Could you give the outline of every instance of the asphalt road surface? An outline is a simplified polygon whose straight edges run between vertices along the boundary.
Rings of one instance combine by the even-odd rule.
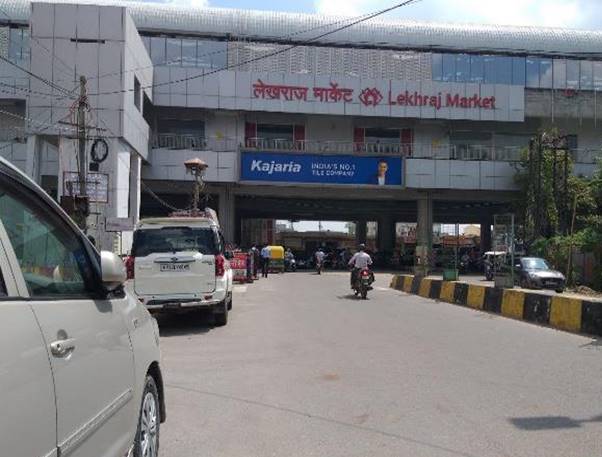
[[[298,274],[275,275],[248,286],[238,286],[228,326],[212,329],[208,318],[194,314],[160,319],[168,418],[161,431],[161,457],[261,457],[266,456],[369,457],[373,456],[554,457],[602,457],[602,342],[387,289],[389,276],[381,275],[367,302],[351,296],[346,273]]]

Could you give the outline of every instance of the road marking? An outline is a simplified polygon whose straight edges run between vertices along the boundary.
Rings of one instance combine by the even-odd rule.
[[[234,291],[238,293],[246,293],[247,291],[247,286],[245,285],[235,285],[234,287]]]

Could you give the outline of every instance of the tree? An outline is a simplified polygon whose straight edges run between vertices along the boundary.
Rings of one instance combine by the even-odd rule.
[[[515,181],[518,185],[521,197],[515,202],[519,233],[524,240],[529,253],[545,257],[558,269],[565,272],[570,281],[572,278],[572,253],[574,249],[593,253],[596,271],[595,286],[600,287],[602,282],[602,162],[591,180],[572,175],[573,164],[566,144],[555,130],[540,133],[530,144],[516,167]]]

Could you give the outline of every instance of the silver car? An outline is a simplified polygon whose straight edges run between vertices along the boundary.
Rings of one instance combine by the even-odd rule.
[[[123,262],[111,252],[98,253],[60,207],[35,184],[7,162],[0,159],[0,406],[0,431],[1,455],[16,457],[91,457],[158,456],[159,424],[165,420],[165,411],[159,349],[159,334],[156,322],[142,305],[123,291],[126,274]]]

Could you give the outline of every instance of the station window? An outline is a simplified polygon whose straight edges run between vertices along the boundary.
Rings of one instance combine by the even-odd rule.
[[[470,81],[476,83],[480,83],[484,82],[484,77],[485,73],[484,66],[484,57],[479,55],[472,55],[471,58]]]
[[[192,136],[203,138],[205,135],[205,124],[203,120],[193,119],[169,118],[162,118],[157,121],[158,131],[161,134],[168,134]]]
[[[8,58],[14,61],[27,60],[29,59],[30,46],[29,43],[29,33],[28,29],[20,28],[9,28]]]
[[[181,60],[182,66],[191,67],[197,67],[197,40],[193,39],[187,39],[185,38],[181,40]]]
[[[443,54],[442,59],[442,81],[447,82],[451,82],[455,81],[456,72],[455,67],[455,56],[452,54]]]
[[[512,84],[522,86],[524,86],[526,82],[525,76],[526,74],[526,59],[523,57],[512,57]]]
[[[488,132],[462,131],[455,131],[450,134],[451,158],[462,160],[485,160],[490,159],[491,155],[492,134]]]
[[[484,82],[487,84],[495,84],[497,80],[496,69],[496,56],[484,56]]]
[[[270,124],[257,124],[257,137],[262,140],[271,141],[290,141],[292,142],[294,138],[294,125]]]
[[[508,85],[512,84],[512,58],[505,56],[497,56],[495,60],[495,64],[496,84],[504,84]]]
[[[135,75],[134,78],[134,89],[133,87],[134,95],[134,104],[138,110],[139,111],[141,111],[141,86],[139,81]]]
[[[431,63],[432,61],[432,79],[435,81],[441,81],[442,79],[442,54],[433,53]]]
[[[574,89],[578,89],[580,80],[580,62],[575,60],[567,60],[567,88]]]
[[[538,88],[539,86],[540,63],[538,57],[527,57],[526,62],[526,86],[530,88]]]
[[[470,56],[466,54],[457,54],[456,57],[455,68],[456,76],[455,80],[458,82],[468,82],[470,79]]]
[[[583,90],[592,90],[594,86],[593,69],[593,63],[590,61],[580,61],[580,88]]]
[[[182,40],[178,38],[167,38],[166,43],[166,59],[165,64],[171,66],[181,66],[182,60]]]
[[[566,89],[566,60],[562,59],[554,59],[553,64],[553,87],[556,89]]]
[[[540,80],[539,87],[542,88],[548,89],[552,88],[553,80],[553,69],[552,60],[543,58],[540,61]]]
[[[163,37],[150,37],[150,54],[153,65],[164,65],[165,63],[166,50],[165,47],[166,39]]]
[[[368,143],[395,144],[400,144],[400,129],[373,128],[365,128],[365,142]]]
[[[593,65],[594,87],[597,90],[602,90],[602,62],[594,62]]]

